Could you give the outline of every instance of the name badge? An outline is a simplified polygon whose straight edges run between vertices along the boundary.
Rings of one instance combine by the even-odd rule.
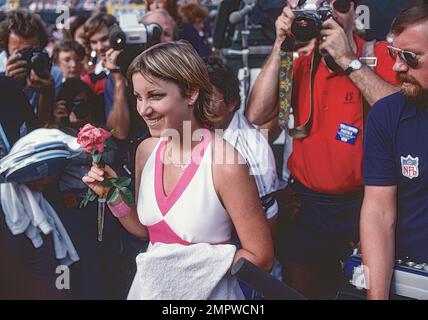
[[[339,126],[336,137],[336,140],[344,142],[350,144],[355,144],[359,131],[357,127],[343,123],[342,122]]]

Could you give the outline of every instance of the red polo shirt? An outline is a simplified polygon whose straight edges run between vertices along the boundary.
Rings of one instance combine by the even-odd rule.
[[[288,166],[294,178],[310,189],[321,193],[336,194],[341,194],[357,190],[362,187],[362,134],[363,128],[361,94],[358,89],[348,77],[342,74],[331,72],[325,64],[321,62],[315,74],[314,87],[314,104],[313,123],[309,136],[303,139],[293,139],[293,151],[288,161]],[[292,105],[294,106],[295,120],[296,126],[304,123],[308,118],[310,106],[310,96],[309,92],[310,72],[313,55],[299,57],[294,64]],[[377,66],[374,70],[379,76],[391,83],[395,83],[395,74],[392,68],[394,62],[390,57],[386,48],[387,42],[377,42],[375,48],[375,54],[378,59]],[[358,129],[357,137],[353,144],[337,140],[338,131],[341,123]],[[354,36],[357,47],[357,56],[359,56],[364,42],[360,37]]]

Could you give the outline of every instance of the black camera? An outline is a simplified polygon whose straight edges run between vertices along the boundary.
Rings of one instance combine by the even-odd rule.
[[[327,20],[333,16],[333,12],[330,6],[327,1],[323,1],[321,5],[317,5],[315,0],[300,0],[297,6],[293,11],[295,16],[295,18],[291,27],[291,30],[295,38],[296,42],[303,43],[309,42],[313,38],[319,37],[322,23]]]
[[[49,78],[51,66],[50,58],[47,52],[43,50],[35,48],[27,48],[29,49],[24,49],[18,52],[21,54],[21,59],[27,61],[27,65],[29,70],[29,72],[33,69],[37,76],[43,79]]]
[[[124,14],[119,17],[119,25],[113,25],[109,30],[109,41],[112,48],[116,50],[123,50],[118,57],[117,64],[124,75],[125,75],[128,68],[133,59],[153,44],[159,43],[162,32],[162,28],[157,24],[153,24],[145,25],[138,22],[138,17],[134,14]]]
[[[83,119],[90,115],[91,111],[91,107],[89,103],[84,100],[76,99],[68,103],[68,108],[69,112],[74,112],[74,113],[78,119]]]

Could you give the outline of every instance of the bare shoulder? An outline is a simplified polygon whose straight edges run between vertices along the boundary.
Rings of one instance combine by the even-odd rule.
[[[143,169],[147,160],[159,141],[159,138],[155,138],[151,137],[142,141],[139,145],[136,152],[136,170],[139,171]]]
[[[213,134],[213,177],[215,185],[219,186],[230,181],[241,178],[245,179],[249,172],[248,167],[245,160],[237,150],[233,146],[220,136]]]

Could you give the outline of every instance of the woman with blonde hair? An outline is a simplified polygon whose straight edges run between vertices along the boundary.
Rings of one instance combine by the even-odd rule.
[[[128,69],[128,78],[132,81],[138,112],[147,124],[152,137],[143,141],[138,148],[136,156],[136,199],[134,207],[130,209],[121,199],[109,206],[112,212],[127,230],[136,236],[150,241],[149,250],[137,256],[137,271],[128,299],[243,299],[242,293],[236,280],[228,272],[232,264],[242,257],[269,272],[273,262],[273,247],[271,235],[258,196],[256,184],[245,163],[236,150],[210,129],[216,118],[211,106],[212,89],[204,63],[190,44],[182,41],[156,45],[145,51],[136,58]],[[100,183],[107,177],[117,176],[107,165],[104,169],[94,166],[82,180],[99,195],[107,191]],[[230,242],[234,229],[242,245],[242,249],[237,250]]]

